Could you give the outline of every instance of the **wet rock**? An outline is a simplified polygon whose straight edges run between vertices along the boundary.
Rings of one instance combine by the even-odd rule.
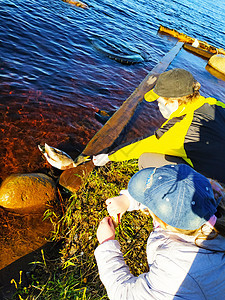
[[[98,110],[95,114],[95,118],[102,124],[104,125],[111,117],[116,111],[116,110],[107,111],[105,110]]]
[[[94,168],[94,164],[93,164],[92,160],[73,168],[69,169],[64,171],[61,175],[59,180],[59,184],[68,190],[72,193],[75,193],[80,187],[83,181],[90,173]]]
[[[80,1],[68,0],[63,0],[63,1],[76,6],[86,9],[88,8],[88,5]]]
[[[45,209],[46,203],[53,201],[56,197],[56,187],[53,179],[48,176],[44,174],[38,173],[31,173],[29,174],[15,174],[10,176],[3,181],[0,188],[0,205],[6,209],[13,211],[25,213],[35,213]]]
[[[208,65],[212,67],[216,70],[223,74],[225,74],[225,55],[219,54],[215,55],[214,55],[209,59],[208,64]]]

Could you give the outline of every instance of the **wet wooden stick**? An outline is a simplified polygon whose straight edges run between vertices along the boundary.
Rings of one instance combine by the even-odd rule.
[[[166,71],[168,67],[183,46],[183,42],[178,42],[162,59],[150,72],[135,90],[107,122],[95,135],[89,142],[84,150],[80,156],[92,156],[102,152],[105,149],[112,145],[113,143],[118,137],[133,115],[139,103],[143,100],[144,94],[154,87],[156,81],[158,77],[162,72]],[[77,167],[66,170],[61,174],[59,182],[62,186],[66,188],[72,192],[78,191],[81,181],[79,177],[78,179],[77,173],[81,174],[84,170],[85,176],[93,170],[94,166],[91,160],[86,163]]]
[[[136,89],[113,115],[107,122],[95,135],[89,142],[86,147],[82,153],[84,155],[95,155],[99,153],[103,150],[111,146],[133,115],[135,111],[138,104],[143,100],[144,94],[154,87],[156,81],[159,75],[166,70],[172,61],[183,46],[183,42],[178,42],[163,58],[151,71],[140,84]]]

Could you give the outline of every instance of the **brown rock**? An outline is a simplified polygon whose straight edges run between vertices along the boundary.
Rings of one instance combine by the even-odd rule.
[[[39,211],[44,209],[47,202],[52,201],[56,198],[56,187],[54,181],[48,176],[44,174],[38,173],[31,173],[29,174],[15,174],[10,176],[3,181],[0,190],[0,205],[6,209],[24,213],[30,213]]]
[[[70,192],[75,193],[79,188],[83,181],[90,173],[93,170],[94,166],[94,165],[92,161],[89,161],[85,163],[73,168],[66,170],[62,173],[60,177],[59,184],[61,185],[70,191]]]

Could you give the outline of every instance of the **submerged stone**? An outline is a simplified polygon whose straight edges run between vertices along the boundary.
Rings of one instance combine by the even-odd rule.
[[[37,211],[44,210],[46,203],[53,201],[56,197],[56,188],[54,180],[50,177],[44,174],[40,173],[32,173],[28,174],[17,174],[11,175],[4,180],[0,188],[0,205],[6,209],[19,212],[25,213],[36,213]]]

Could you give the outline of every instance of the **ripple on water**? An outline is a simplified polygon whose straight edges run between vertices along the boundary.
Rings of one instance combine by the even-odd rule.
[[[36,146],[42,141],[59,148],[62,145],[63,150],[75,148],[82,149],[102,125],[95,118],[95,112],[99,109],[117,109],[135,89],[147,74],[175,44],[175,39],[156,34],[160,24],[172,28],[213,44],[218,47],[224,47],[224,27],[225,11],[223,2],[212,3],[208,0],[195,0],[191,3],[187,0],[183,1],[179,0],[170,1],[160,0],[152,1],[134,0],[114,2],[107,0],[88,0],[89,9],[85,10],[59,0],[19,1],[6,0],[1,6],[0,13],[2,25],[0,29],[1,52],[0,59],[0,120],[1,124],[0,137],[1,158],[0,163],[1,174],[2,178],[12,173],[33,171],[46,166]],[[106,39],[123,50],[135,51],[141,54],[145,59],[144,63],[128,66],[122,65],[99,52],[90,44],[90,39],[99,37]],[[213,86],[209,89],[216,94],[215,79],[206,75],[203,64],[187,63],[182,55],[177,66],[186,66],[202,79],[206,78]],[[145,127],[141,121],[134,132],[129,133],[130,137],[145,133]],[[156,121],[147,118],[148,114],[143,114],[149,124],[150,130],[155,127]],[[222,86],[221,81],[216,81],[216,86]],[[208,93],[207,88],[203,85],[203,92]],[[152,107],[157,116],[157,107]]]

